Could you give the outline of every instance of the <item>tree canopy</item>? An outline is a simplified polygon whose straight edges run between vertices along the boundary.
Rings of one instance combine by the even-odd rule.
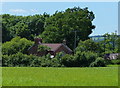
[[[2,35],[2,42],[10,41],[13,38],[17,36],[19,36],[22,38],[26,38],[30,40],[33,40],[35,36],[37,36],[42,37],[44,42],[49,43],[61,43],[65,38],[67,41],[67,45],[72,49],[73,49],[74,43],[75,31],[77,31],[76,39],[77,45],[80,39],[81,40],[85,40],[90,38],[88,36],[92,33],[92,29],[96,28],[94,27],[96,26],[92,25],[92,22],[95,17],[92,11],[89,11],[87,7],[82,9],[79,7],[75,7],[73,8],[69,8],[64,11],[57,11],[52,15],[48,15],[50,14],[45,13],[42,15],[37,14],[32,16],[16,16],[7,14],[3,14],[2,17],[2,28],[3,32]]]
[[[49,15],[45,14],[41,15],[25,16],[16,16],[7,14],[3,14],[2,17],[2,42],[10,41],[11,39],[17,36],[20,36],[22,38],[26,38],[32,40],[34,39],[34,37],[40,34],[44,31],[44,27],[45,19],[49,17]]]
[[[50,15],[46,13],[42,14],[38,14],[31,16],[18,16],[6,14],[0,15],[1,17],[2,15],[2,48],[3,66],[30,66],[55,67],[63,67],[61,66],[70,67],[86,67],[91,66],[89,67],[102,66],[106,66],[105,60],[103,58],[105,54],[110,53],[119,53],[120,51],[120,38],[117,38],[117,35],[113,33],[114,34],[108,34],[108,33],[104,35],[104,39],[101,41],[96,42],[90,39],[89,36],[95,28],[95,25],[92,24],[92,22],[95,18],[94,14],[91,10],[90,12],[87,7],[85,8],[76,7],[72,8],[69,8],[64,11],[57,11],[52,15]],[[35,37],[39,37],[43,39],[43,43],[62,43],[64,39],[65,41],[66,39],[66,45],[71,48],[71,49],[76,51],[74,54],[70,55],[65,55],[61,52],[56,54],[56,56],[52,58],[50,54],[39,57],[34,55],[27,55],[28,50],[29,48],[33,43],[34,38],[37,38]],[[50,48],[45,46],[39,45],[38,47],[38,51],[39,53],[43,51],[50,50]],[[113,63],[119,63],[119,61]]]
[[[46,42],[59,43],[63,41],[63,39],[66,39],[67,40],[67,44],[72,50],[74,45],[74,44],[73,40],[74,42],[75,33],[73,32],[77,31],[76,39],[77,45],[79,40],[85,40],[90,38],[88,36],[92,33],[92,29],[96,28],[95,27],[92,23],[93,19],[95,18],[93,13],[92,11],[88,11],[88,8],[81,9],[80,7],[75,7],[73,8],[69,8],[64,11],[58,12],[57,12],[51,16],[46,20],[45,30],[44,31],[40,37],[42,37],[45,43]]]

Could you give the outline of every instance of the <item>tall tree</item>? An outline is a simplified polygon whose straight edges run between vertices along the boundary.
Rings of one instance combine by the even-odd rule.
[[[17,36],[19,36],[23,38],[23,37],[29,39],[33,40],[35,36],[39,35],[40,34],[44,31],[44,24],[47,17],[48,19],[49,15],[45,13],[43,15],[39,15],[27,16],[16,16],[7,14],[3,14],[2,17],[2,31],[3,29],[2,36],[2,42],[10,41],[11,39]]]
[[[73,8],[69,8],[64,11],[59,12],[57,11],[56,10],[55,14],[51,15],[46,21],[45,31],[39,36],[43,38],[44,42],[48,42],[59,43],[63,41],[63,39],[66,39],[67,40],[67,44],[72,50],[74,46],[74,42],[75,38],[76,37],[76,47],[79,41],[80,40],[84,40],[89,39],[88,35],[92,33],[92,29],[96,28],[95,27],[92,23],[93,19],[95,18],[93,13],[92,11],[88,11],[88,8],[81,9],[80,7],[75,7]],[[76,31],[76,35],[75,37],[75,30]]]
[[[117,46],[117,41],[116,41],[118,38],[116,33],[110,33],[112,34],[106,33],[102,36],[104,36],[104,40],[99,42],[104,51],[104,53],[116,53],[118,49]]]

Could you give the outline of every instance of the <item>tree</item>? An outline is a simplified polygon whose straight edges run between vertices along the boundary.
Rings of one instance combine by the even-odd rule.
[[[11,35],[10,32],[10,27],[14,26],[17,22],[17,17],[12,15],[6,14],[1,15],[2,17],[2,42],[10,41],[13,37],[15,35]],[[15,21],[15,19],[16,19],[16,20]]]
[[[30,30],[28,29],[28,25],[27,25],[23,23],[19,22],[14,26],[10,27],[10,34],[15,36],[12,37],[20,36],[21,38],[25,38],[30,39],[31,37]],[[29,36],[28,37],[28,35],[29,35]]]
[[[88,35],[92,33],[92,29],[96,28],[95,27],[92,23],[93,19],[95,18],[93,12],[88,11],[88,8],[81,9],[80,7],[76,7],[72,8],[68,8],[67,10],[59,12],[55,12],[55,14],[51,15],[46,21],[45,31],[39,36],[42,37],[44,42],[59,43],[63,41],[63,39],[66,39],[67,41],[67,45],[71,48],[73,49],[74,41],[73,43],[74,39],[75,33],[73,32],[78,31],[77,34],[76,39],[77,43],[77,45],[79,40],[84,40],[89,39]]]
[[[100,42],[95,42],[91,39],[90,39],[83,41],[79,41],[79,43],[76,49],[76,52],[81,51],[82,52],[86,51],[85,52],[89,51],[94,52],[99,54],[103,52],[104,52],[100,44],[98,43]]]
[[[116,41],[118,51],[117,49],[117,52],[120,53],[120,36]]]
[[[97,58],[98,57],[97,53],[91,52],[90,51],[86,52],[87,51],[83,52],[79,51],[73,56],[74,55],[70,55],[66,54],[66,55],[62,57],[61,62],[64,66],[69,67],[89,67],[92,62],[94,62]]]
[[[103,35],[104,39],[104,40],[99,42],[101,46],[102,50],[104,50],[103,53],[104,54],[112,53],[116,53],[118,49],[117,46],[117,34],[116,33],[112,33],[110,34],[106,33]]]
[[[22,54],[27,54],[28,50],[28,49],[33,43],[33,42],[24,38],[16,37],[11,40],[11,41],[3,43],[2,46],[2,54],[5,55],[10,55],[15,54],[19,52],[24,53]]]
[[[50,17],[49,16],[49,15],[45,13],[43,15],[39,15],[27,16],[17,16],[6,14],[1,15],[2,17],[2,32],[3,30],[2,35],[2,41],[3,43],[7,41],[9,41],[13,38],[17,36],[21,36],[19,37],[24,38],[22,37],[32,40],[34,39],[34,37],[40,34],[44,31],[45,20]]]

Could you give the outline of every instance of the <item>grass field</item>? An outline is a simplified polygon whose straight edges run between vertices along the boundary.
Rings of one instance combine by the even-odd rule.
[[[3,74],[2,78],[3,80],[2,85],[5,86],[117,86],[118,84],[118,67],[108,67],[84,68],[56,68],[38,67],[3,67],[2,70]]]

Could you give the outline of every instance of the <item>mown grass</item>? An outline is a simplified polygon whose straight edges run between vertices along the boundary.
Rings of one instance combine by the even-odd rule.
[[[117,86],[118,84],[118,67],[104,67],[86,68],[63,68],[39,67],[3,67],[2,70],[3,76],[2,74],[3,79],[2,84],[4,86]]]

